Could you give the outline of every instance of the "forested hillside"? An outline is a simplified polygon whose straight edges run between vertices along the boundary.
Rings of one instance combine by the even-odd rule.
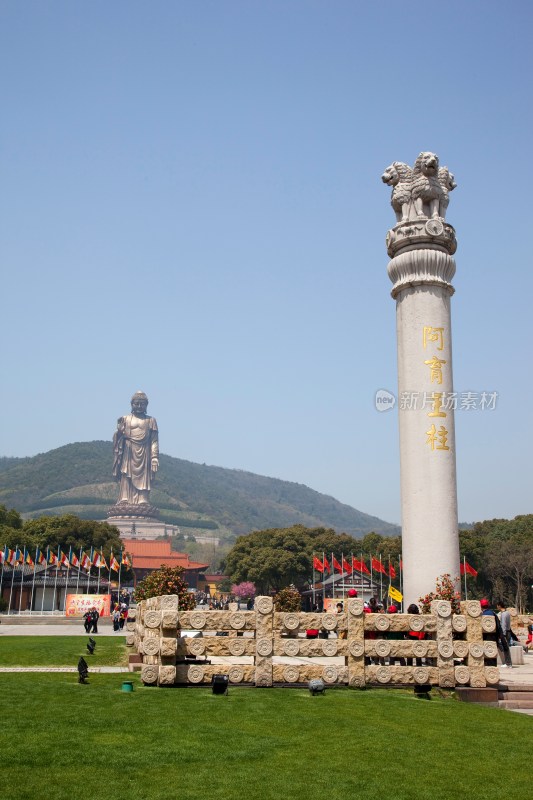
[[[254,530],[287,526],[299,523],[310,527],[323,526],[358,537],[370,531],[393,535],[398,534],[398,527],[366,514],[303,485],[266,477],[243,471],[204,465],[161,455],[160,468],[151,498],[165,521],[187,527],[218,531],[223,539]],[[71,444],[27,459],[0,458],[0,502],[19,511],[25,516],[35,517],[44,513],[51,514],[75,513],[83,518],[105,519],[107,508],[116,501],[117,489],[111,475],[113,458],[111,442],[101,441]]]

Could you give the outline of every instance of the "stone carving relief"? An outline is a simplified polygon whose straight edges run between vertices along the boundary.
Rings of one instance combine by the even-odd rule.
[[[230,615],[230,624],[233,629],[242,629],[245,625],[245,618],[244,613],[240,612],[235,612]]]
[[[496,624],[495,617],[486,615],[481,617],[481,626],[483,631],[489,633],[493,633],[496,629]]]
[[[283,617],[283,621],[284,627],[288,630],[296,630],[299,626],[299,615],[296,613],[286,612]]]
[[[257,640],[256,650],[259,655],[265,657],[271,655],[273,649],[272,644],[272,639],[262,638]]]
[[[456,666],[455,669],[455,679],[457,683],[462,684],[467,684],[470,679],[470,670],[465,666]]]
[[[239,666],[232,666],[228,672],[229,681],[232,683],[239,683],[243,681],[244,677],[244,673],[243,669]]]
[[[336,656],[338,647],[336,640],[325,640],[322,645],[322,650],[325,656]]]
[[[193,612],[190,616],[190,624],[192,629],[197,630],[201,629],[205,626],[206,622],[206,612]]]
[[[322,626],[327,630],[334,630],[337,625],[337,615],[330,613],[325,613],[322,618]]]
[[[465,632],[467,625],[467,621],[465,615],[454,615],[452,619],[452,626],[454,631],[459,632]]]
[[[197,656],[204,655],[206,647],[204,640],[200,638],[191,638],[193,639],[187,640],[188,644],[188,650],[191,655]]]
[[[299,676],[299,668],[295,666],[288,666],[284,669],[283,674],[284,680],[288,683],[293,683],[298,682]]]
[[[256,598],[254,608],[262,614],[268,614],[272,612],[273,608],[273,602],[272,598],[264,596]]]
[[[146,627],[151,628],[156,628],[160,626],[161,622],[161,615],[160,611],[151,610],[146,612],[144,622]]]
[[[234,656],[240,656],[244,654],[246,647],[246,641],[242,638],[236,638],[229,641],[229,649],[230,653]],[[259,651],[259,644],[258,646],[258,653]],[[259,654],[263,655],[262,653]]]
[[[338,672],[335,666],[327,666],[323,668],[322,677],[325,683],[335,683],[338,678]]]
[[[349,651],[353,657],[361,657],[364,653],[364,642],[355,640],[349,643]]]
[[[295,657],[299,652],[300,646],[298,640],[287,640],[284,644],[284,653],[288,656]]]

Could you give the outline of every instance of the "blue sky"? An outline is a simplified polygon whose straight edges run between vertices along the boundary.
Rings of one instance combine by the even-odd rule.
[[[394,159],[413,163],[420,150],[434,150],[457,177],[447,216],[458,236],[456,292],[452,301],[455,388],[459,391],[498,391],[497,409],[456,413],[459,518],[468,521],[532,512],[531,427],[532,370],[531,341],[531,187],[533,8],[531,2],[452,2],[428,5],[304,0],[189,2],[18,2],[0,2],[2,124],[0,128],[0,251],[3,277],[2,350],[5,419],[0,454],[30,456],[71,442],[110,438],[134,391],[144,389],[159,425],[162,452],[184,459],[246,470],[303,483],[389,521],[400,521],[397,415],[374,410],[376,389],[396,390],[395,304],[391,298],[384,237],[395,221],[380,174]]]

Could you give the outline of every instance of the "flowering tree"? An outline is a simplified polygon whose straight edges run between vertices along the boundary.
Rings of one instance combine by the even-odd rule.
[[[231,591],[233,595],[242,600],[247,599],[251,599],[255,597],[256,593],[256,589],[255,584],[249,581],[245,581],[238,584],[232,586]]]
[[[191,610],[195,608],[196,604],[194,595],[188,592],[188,585],[181,576],[184,571],[183,567],[170,567],[163,564],[160,569],[151,573],[142,580],[135,589],[134,598],[136,602],[152,597],[156,597],[166,595],[178,595],[179,601],[179,611]]]
[[[424,596],[419,598],[419,602],[421,606],[422,613],[427,614],[431,612],[431,602],[435,600],[446,600],[450,602],[452,607],[452,613],[456,614],[460,614],[460,603],[461,597],[460,593],[456,591],[456,587],[459,583],[459,577],[454,582],[451,578],[450,574],[446,573],[436,580],[436,588],[435,592],[431,592]]]

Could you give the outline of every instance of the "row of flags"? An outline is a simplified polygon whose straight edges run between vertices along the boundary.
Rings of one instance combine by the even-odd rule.
[[[56,553],[48,547],[46,551],[36,548],[34,559],[25,547],[23,551],[18,547],[13,550],[6,546],[0,552],[0,562],[1,566],[8,565],[15,569],[17,566],[33,568],[37,565],[44,566],[73,568],[81,568],[89,572],[92,567],[99,569],[108,569],[119,573],[121,566],[131,568],[132,564],[129,556],[122,550],[118,558],[111,552],[108,565],[102,552],[91,548],[90,556],[81,548],[78,555],[70,548],[68,557],[60,546]]]
[[[315,556],[313,558],[313,569],[323,574],[326,573],[332,574],[333,571],[351,574],[355,570],[361,573],[370,575],[372,570],[374,572],[380,573],[391,579],[395,579],[397,575],[395,567],[389,562],[388,567],[381,562],[381,557],[371,556],[370,558],[371,571],[362,557],[358,559],[352,556],[350,560],[342,556],[340,562],[332,554],[332,567],[326,555],[323,555],[322,559]],[[470,575],[475,578],[478,574],[477,570],[473,567],[464,559],[460,566],[460,572],[461,576]],[[403,568],[403,564],[400,558],[399,563],[400,572]]]
[[[313,558],[313,569],[323,574],[326,572],[330,574],[334,571],[351,574],[355,570],[361,573],[370,575],[372,571],[383,574],[392,579],[396,578],[396,569],[390,562],[388,568],[382,563],[381,559],[374,556],[370,556],[371,571],[362,556],[360,560],[353,556],[349,559],[342,556],[340,562],[332,554],[332,567],[326,555],[323,555],[322,559],[315,556]],[[400,559],[399,565],[401,570],[403,565]]]

